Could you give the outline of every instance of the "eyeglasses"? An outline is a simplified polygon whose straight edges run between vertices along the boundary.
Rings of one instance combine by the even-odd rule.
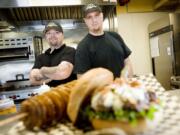
[[[46,34],[47,36],[56,35],[60,34],[62,32],[56,31],[54,32],[47,32]]]

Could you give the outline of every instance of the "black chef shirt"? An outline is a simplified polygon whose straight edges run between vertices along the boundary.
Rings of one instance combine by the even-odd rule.
[[[37,69],[37,68],[39,69],[44,66],[49,67],[51,67],[59,65],[62,61],[66,61],[72,63],[74,66],[74,59],[75,53],[75,49],[71,47],[69,47],[64,44],[64,45],[57,49],[53,50],[52,54],[50,47],[49,49],[45,51],[45,53],[39,55],[36,59],[34,64],[33,69]],[[56,86],[73,80],[76,79],[76,75],[75,74],[71,74],[67,79],[61,80],[53,80],[47,84],[50,86]]]

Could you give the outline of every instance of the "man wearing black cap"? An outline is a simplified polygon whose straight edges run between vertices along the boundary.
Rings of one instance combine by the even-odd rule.
[[[75,60],[75,70],[74,68],[75,73],[79,76],[91,68],[102,67],[106,68],[113,72],[115,78],[116,77],[122,76],[127,77],[131,77],[133,73],[131,63],[129,59],[129,57],[131,53],[130,49],[127,47],[120,35],[114,32],[107,32],[103,31],[103,15],[102,10],[98,5],[92,4],[87,4],[89,5],[85,6],[83,10],[84,14],[84,20],[89,30],[89,32],[79,44],[76,51]]]
[[[75,49],[67,46],[64,44],[63,43],[64,36],[62,26],[55,22],[49,22],[45,27],[44,32],[45,38],[49,44],[50,48],[45,51],[45,53],[41,54],[37,57],[34,65],[33,68],[30,73],[30,81],[32,84],[33,85],[40,85],[44,83],[46,83],[50,86],[57,86],[57,85],[65,83],[72,80],[76,78],[77,77],[73,74],[72,74],[74,62]]]

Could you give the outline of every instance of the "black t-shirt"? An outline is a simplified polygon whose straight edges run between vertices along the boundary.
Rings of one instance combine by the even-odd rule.
[[[81,74],[92,68],[101,67],[107,68],[108,69],[113,72],[115,78],[120,76],[120,73],[124,66],[124,59],[126,59],[131,53],[130,49],[126,46],[120,35],[114,32],[104,32],[104,34],[100,36],[94,36],[90,34],[87,34],[85,38],[80,42],[77,48],[75,58],[75,65],[74,72],[78,74]]]
[[[50,54],[51,49],[49,47],[49,49],[45,51],[45,53],[39,55],[36,59],[34,64],[33,69],[37,68],[39,69],[44,66],[51,67],[59,65],[62,61],[67,61],[73,64],[74,66],[74,62],[75,50],[74,48],[66,46],[67,45],[64,45],[60,47],[61,48],[56,49],[51,53]],[[47,84],[50,86],[56,86],[70,81],[76,79],[76,75],[74,74],[70,74],[72,75],[68,78],[63,80],[53,80]]]

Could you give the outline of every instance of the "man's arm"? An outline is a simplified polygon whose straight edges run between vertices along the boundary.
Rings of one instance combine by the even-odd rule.
[[[82,75],[83,74],[77,74],[77,78],[79,79]]]
[[[132,77],[133,75],[133,71],[132,64],[129,57],[125,59],[124,62],[125,65],[122,71],[121,72],[121,76],[126,77]]]
[[[62,61],[58,66],[50,67],[42,67],[40,70],[41,74],[44,76],[53,80],[62,80],[68,78],[71,74],[73,70],[73,64],[69,62],[65,61]]]
[[[47,83],[51,81],[51,79],[45,78],[44,78],[39,69],[32,69],[30,72],[30,77],[29,78],[32,85],[42,85],[43,83]]]

